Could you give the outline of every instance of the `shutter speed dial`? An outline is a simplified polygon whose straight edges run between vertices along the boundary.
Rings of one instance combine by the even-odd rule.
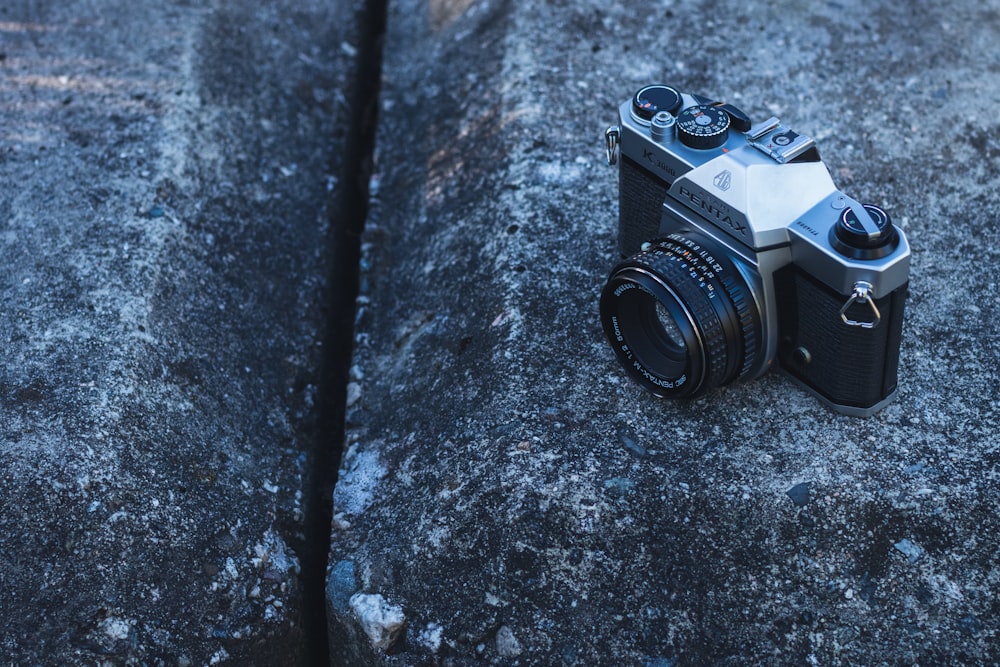
[[[702,150],[716,148],[725,144],[728,138],[728,131],[731,123],[730,116],[724,111],[714,106],[704,105],[699,105],[686,108],[677,115],[677,134],[682,143],[691,148]]]

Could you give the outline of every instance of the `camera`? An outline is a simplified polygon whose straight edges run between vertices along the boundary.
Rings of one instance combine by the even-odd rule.
[[[908,289],[910,250],[905,236],[881,207],[859,202],[836,188],[813,139],[791,129],[774,117],[755,123],[739,107],[663,85],[648,85],[619,106],[619,123],[605,132],[608,161],[619,168],[618,249],[624,259],[611,272],[600,298],[600,318],[610,344],[627,373],[653,394],[666,398],[694,398],[728,383],[756,379],[776,365],[835,411],[856,416],[870,416],[887,405],[896,395],[904,305]]]

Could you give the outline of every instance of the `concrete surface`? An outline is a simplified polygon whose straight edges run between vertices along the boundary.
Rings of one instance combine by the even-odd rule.
[[[997,2],[696,2],[692,0],[537,2],[392,0],[389,15],[378,147],[378,192],[367,230],[346,450],[337,488],[327,591],[335,665],[383,665],[990,664],[999,660],[997,595],[999,591],[998,344],[991,320],[998,297],[1000,97],[1000,7]],[[883,205],[906,231],[914,251],[897,402],[870,420],[833,414],[778,373],[686,403],[656,401],[625,378],[603,338],[597,319],[597,296],[616,257],[617,174],[604,163],[602,135],[621,101],[642,85],[658,81],[733,102],[758,119],[774,114],[815,138],[836,182],[855,197]]]
[[[338,193],[350,77],[356,53],[352,6],[320,0],[204,3],[101,0],[44,1],[8,0],[0,5],[0,336],[3,348],[0,398],[0,665],[124,665],[293,664],[310,659],[309,625],[324,627],[304,610],[309,597],[309,497],[315,481],[316,408],[326,314],[330,227],[327,204]]]

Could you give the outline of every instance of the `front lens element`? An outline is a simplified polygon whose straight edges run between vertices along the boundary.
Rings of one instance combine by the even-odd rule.
[[[657,322],[653,327],[658,333],[666,338],[666,344],[671,346],[675,350],[680,350],[684,348],[685,344],[684,338],[679,326],[673,316],[661,302],[655,300],[655,311]]]

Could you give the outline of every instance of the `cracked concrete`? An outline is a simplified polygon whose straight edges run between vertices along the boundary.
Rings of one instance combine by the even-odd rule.
[[[351,67],[351,8],[325,2],[287,3],[15,2],[0,7],[0,334],[5,358],[0,376],[0,651],[2,664],[121,665],[293,664],[308,657],[302,572],[309,549],[305,536],[315,440],[315,408],[327,294],[329,202],[336,190]]]

